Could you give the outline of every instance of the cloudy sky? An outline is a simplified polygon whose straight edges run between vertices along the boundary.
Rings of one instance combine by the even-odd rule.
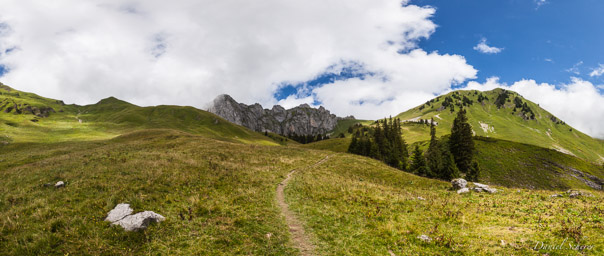
[[[202,108],[216,96],[225,92],[243,103],[281,104],[289,108],[302,103],[321,105],[341,116],[353,114],[358,118],[374,119],[396,114],[452,89],[465,88],[487,90],[497,87],[505,87],[517,91],[577,128],[593,136],[604,138],[604,34],[599,32],[604,21],[604,2],[597,0],[517,0],[495,1],[471,0],[421,0],[411,1],[389,0],[257,0],[180,0],[176,1],[138,0],[60,0],[54,1],[0,0],[0,81],[17,89],[79,104],[91,104],[111,95],[142,106],[163,104],[190,105]]]

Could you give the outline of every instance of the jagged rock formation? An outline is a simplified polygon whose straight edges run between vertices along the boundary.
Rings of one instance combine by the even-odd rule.
[[[287,110],[281,106],[277,105],[273,106],[272,109],[265,109],[259,104],[248,105],[236,102],[233,98],[228,95],[224,94],[218,96],[213,102],[208,111],[224,118],[233,123],[244,126],[255,131],[263,132],[267,131],[283,135],[289,135],[293,134],[302,135],[313,135],[326,134],[334,129],[339,118],[321,106],[317,109],[305,104]]]

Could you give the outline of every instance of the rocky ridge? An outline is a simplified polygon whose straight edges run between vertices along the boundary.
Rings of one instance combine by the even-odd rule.
[[[210,112],[222,117],[231,122],[259,132],[271,132],[283,135],[313,135],[326,134],[334,129],[339,119],[336,115],[332,114],[322,106],[317,109],[305,104],[290,109],[286,109],[278,105],[273,106],[271,109],[265,109],[259,104],[247,105],[236,101],[229,95],[223,94],[215,98],[208,110]]]

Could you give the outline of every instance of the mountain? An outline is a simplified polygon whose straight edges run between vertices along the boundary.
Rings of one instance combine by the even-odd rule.
[[[109,139],[133,131],[147,129],[172,129],[213,138],[237,142],[277,145],[286,143],[284,139],[274,139],[229,122],[220,117],[208,112],[191,107],[181,106],[164,106],[142,107],[111,97],[102,100],[95,104],[83,106],[75,105],[66,105],[62,101],[43,97],[30,93],[19,91],[5,85],[0,85],[0,143],[33,142],[44,142]]]
[[[581,181],[604,176],[600,167],[573,156],[537,146],[477,136],[477,157],[485,171],[481,181],[494,185],[499,184],[515,188],[498,187],[495,194],[475,192],[456,194],[449,182],[421,177],[389,167],[380,161],[356,155],[313,149],[345,148],[350,138],[331,139],[305,145],[281,143],[283,138],[271,133],[266,136],[230,122],[214,114],[190,107],[172,106],[140,107],[112,97],[87,106],[67,105],[62,102],[2,86],[0,95],[0,173],[3,177],[0,189],[0,251],[2,255],[137,255],[153,253],[167,255],[305,255],[301,248],[313,255],[525,255],[552,253],[552,250],[534,249],[536,240],[550,246],[565,241],[595,247],[574,253],[603,255],[602,203],[604,192],[591,188]],[[150,224],[145,231],[129,232],[104,220],[109,211],[121,203],[128,203],[135,212],[152,211],[166,217],[164,222]],[[422,145],[424,125],[410,122],[405,124],[406,138]],[[347,126],[359,122],[370,126],[372,121],[340,120],[333,133],[347,133]],[[564,192],[538,189],[562,190],[570,187],[581,191]],[[62,180],[60,189],[52,186]]]
[[[593,138],[572,127],[542,108],[537,104],[525,99],[516,92],[500,89],[495,89],[490,91],[482,92],[473,90],[465,91],[455,91],[435,98],[421,105],[404,112],[396,116],[405,122],[403,126],[405,138],[410,142],[424,141],[429,140],[429,125],[419,123],[420,120],[430,120],[432,117],[437,124],[437,137],[449,134],[456,112],[462,106],[467,111],[468,121],[472,125],[475,135],[500,139],[516,142],[529,144],[551,149],[589,161],[596,163],[604,162],[604,141]]]
[[[229,95],[223,94],[215,98],[208,110],[208,111],[224,118],[233,123],[247,127],[252,130],[262,132],[266,131],[284,135],[323,135],[333,130],[340,119],[321,106],[317,109],[305,104],[287,110],[281,106],[277,105],[273,106],[272,109],[265,109],[259,104],[247,105],[236,101]]]

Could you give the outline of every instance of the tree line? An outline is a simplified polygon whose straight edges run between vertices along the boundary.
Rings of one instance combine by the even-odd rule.
[[[465,109],[462,107],[458,112],[451,129],[451,134],[440,139],[436,137],[436,127],[432,118],[430,122],[430,141],[427,149],[424,153],[416,144],[410,159],[405,141],[403,137],[399,119],[386,119],[376,121],[375,127],[356,126],[348,152],[365,156],[380,160],[393,167],[414,173],[421,176],[449,180],[465,175],[466,180],[477,181],[480,174],[480,168],[474,157],[475,148],[473,138],[472,130],[467,118]]]

